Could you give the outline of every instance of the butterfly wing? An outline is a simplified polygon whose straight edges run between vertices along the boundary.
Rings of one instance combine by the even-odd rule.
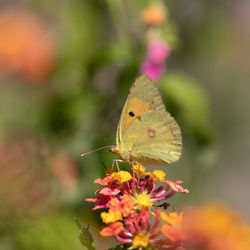
[[[135,81],[132,85],[130,89],[125,103],[123,109],[118,126],[117,130],[116,141],[116,145],[119,147],[123,140],[125,134],[131,124],[137,117],[154,110],[157,111],[165,111],[166,109],[160,94],[155,84],[151,79],[151,78],[146,75],[140,75]]]
[[[120,147],[125,149],[125,152],[130,152],[126,156],[129,161],[139,163],[143,165],[163,165],[174,162],[178,160],[181,154],[182,146],[182,142],[181,131],[177,123],[171,115],[166,111],[154,111],[143,114],[135,119],[131,124],[124,135],[124,138]]]

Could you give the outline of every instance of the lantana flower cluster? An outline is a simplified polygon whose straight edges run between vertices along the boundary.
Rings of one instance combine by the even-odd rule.
[[[147,249],[183,249],[183,243],[185,240],[185,236],[181,228],[182,214],[175,212],[166,213],[166,209],[169,205],[166,201],[177,192],[188,193],[189,191],[181,186],[182,182],[179,180],[175,182],[165,179],[165,173],[159,169],[152,172],[146,172],[145,167],[138,165],[134,165],[132,169],[132,174],[127,171],[121,171],[106,175],[105,179],[98,179],[94,181],[103,187],[96,191],[96,198],[87,198],[87,201],[95,203],[94,210],[101,209],[106,209],[101,214],[101,218],[105,225],[99,233],[103,236],[114,236],[119,243],[124,244],[132,248]]]

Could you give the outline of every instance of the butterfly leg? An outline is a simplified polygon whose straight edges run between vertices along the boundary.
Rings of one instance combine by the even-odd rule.
[[[112,170],[114,167],[115,162],[118,169],[119,169],[117,161],[121,159],[114,159],[112,162]]]
[[[116,166],[119,173],[120,170],[118,162],[123,162],[123,160],[121,159],[114,159],[112,163],[112,170],[114,166],[114,163],[116,163]]]

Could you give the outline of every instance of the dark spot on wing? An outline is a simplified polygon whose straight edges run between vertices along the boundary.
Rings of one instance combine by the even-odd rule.
[[[156,133],[156,131],[152,129],[149,128],[148,131],[148,135],[150,138],[154,138]]]
[[[139,117],[136,117],[137,119],[141,121],[141,116],[137,116]]]
[[[132,118],[133,117],[136,115],[131,111],[130,110],[129,114]]]

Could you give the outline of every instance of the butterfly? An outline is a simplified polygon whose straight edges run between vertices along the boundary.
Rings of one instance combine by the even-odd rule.
[[[180,157],[182,149],[182,140],[181,131],[175,119],[167,112],[161,96],[155,84],[148,75],[143,74],[135,80],[130,89],[119,120],[116,136],[116,145],[108,146],[111,152],[119,156],[121,160],[129,163],[132,165],[136,164],[145,165],[165,165],[177,161]]]

